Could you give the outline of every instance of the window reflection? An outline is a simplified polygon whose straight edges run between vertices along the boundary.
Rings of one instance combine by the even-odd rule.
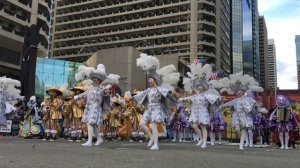
[[[37,58],[36,72],[35,87],[35,94],[42,99],[47,96],[45,92],[48,89],[52,87],[59,87],[63,85],[64,84],[68,84],[69,87],[72,87],[76,82],[75,77],[75,73],[78,68],[83,63],[77,63],[66,61],[58,60],[43,58]]]

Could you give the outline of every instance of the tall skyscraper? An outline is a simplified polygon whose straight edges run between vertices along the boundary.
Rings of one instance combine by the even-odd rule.
[[[257,69],[259,69],[258,41],[258,19],[257,0],[231,0],[231,5],[232,9],[231,13],[232,23],[231,22],[232,28],[231,36],[232,38],[232,72],[235,73],[243,71],[243,73],[254,77],[259,80],[259,73]]]
[[[298,85],[298,89],[300,89],[300,35],[296,35],[295,38],[296,50],[297,64],[297,73]]]
[[[252,0],[252,29],[253,41],[252,39],[253,47],[253,68],[252,70],[254,78],[258,81],[260,81],[260,63],[259,46],[259,19],[258,4],[258,0]]]
[[[277,72],[276,68],[277,70],[276,63],[276,50],[275,43],[273,39],[269,39],[268,42],[268,59],[267,64],[269,65],[268,68],[269,75],[268,73],[269,81],[268,79],[269,83],[269,87],[272,88],[277,88]]]
[[[211,62],[216,63],[217,68],[229,73],[231,64],[230,59],[230,0],[141,0],[137,1],[129,0],[104,1],[96,0],[58,1],[54,0],[54,8],[51,44],[51,57],[61,59],[83,61],[95,51],[107,48],[112,48],[126,46],[134,46],[139,50],[154,55],[174,54],[185,60],[192,61],[197,58],[204,62]]]
[[[51,0],[6,0],[4,1],[0,1],[0,76],[4,75],[15,78],[18,78],[20,71],[21,60],[24,40],[25,27],[34,24],[40,27],[39,33],[39,37],[38,54],[44,56],[47,54],[48,43],[50,14],[51,4]]]
[[[259,19],[259,46],[260,64],[260,85],[264,88],[269,88],[269,77],[268,66],[269,68],[268,59],[268,34],[266,25],[265,21],[264,16],[260,16]]]

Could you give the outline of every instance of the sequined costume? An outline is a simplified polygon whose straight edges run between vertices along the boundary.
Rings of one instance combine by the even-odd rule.
[[[75,100],[82,99],[86,99],[86,104],[84,112],[84,114],[81,121],[85,123],[94,124],[100,126],[102,125],[102,115],[103,111],[106,112],[110,112],[111,107],[110,102],[110,97],[109,95],[105,95],[104,90],[100,87],[92,87],[92,88],[81,94],[80,94],[74,98]]]
[[[235,128],[236,130],[240,130],[242,128],[252,128],[253,126],[253,117],[256,111],[254,110],[256,106],[256,100],[248,96],[243,96],[238,98],[237,98],[227,103],[223,104],[223,107],[232,107],[234,111],[233,110],[232,127]]]
[[[158,123],[162,123],[164,120],[164,116],[165,116],[164,112],[167,112],[167,108],[169,105],[173,106],[176,102],[170,94],[170,92],[168,89],[162,87],[158,87],[154,88],[149,88],[139,94],[133,97],[138,104],[143,104],[146,108],[146,109],[143,114],[143,118],[142,119],[151,123],[155,122]]]
[[[221,97],[216,95],[204,93],[205,94],[195,94],[195,95],[179,99],[181,100],[190,102],[192,105],[191,110],[191,114],[188,120],[194,124],[200,124],[209,125],[210,123],[210,115],[208,110],[209,106],[215,104],[219,98]]]

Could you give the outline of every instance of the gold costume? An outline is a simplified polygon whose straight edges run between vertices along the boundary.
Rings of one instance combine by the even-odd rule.
[[[45,99],[44,102],[45,106],[44,104],[43,115],[43,120],[45,124],[45,128],[48,129],[50,129],[50,113],[51,99],[49,98]]]
[[[64,116],[63,114],[64,118],[63,127],[66,128],[70,128],[73,122],[72,121],[73,117],[72,110],[72,100],[67,101],[67,99],[64,103]]]
[[[83,117],[85,105],[85,101],[84,99],[80,99],[78,100],[73,102],[73,114],[74,118],[79,119],[81,119]]]
[[[122,109],[121,107],[115,107],[111,113],[111,114],[109,118],[110,126],[116,128],[120,126],[121,125],[120,120],[121,113]]]
[[[55,97],[50,107],[50,116],[52,120],[57,120],[62,119],[62,114],[61,112],[63,104],[63,100],[59,97],[56,98]]]
[[[45,91],[51,97],[45,100],[45,111],[44,109],[45,115],[43,119],[47,125],[45,131],[46,135],[46,139],[49,139],[51,134],[51,139],[49,140],[53,140],[57,138],[57,136],[61,129],[61,127],[59,123],[59,120],[62,119],[62,108],[64,104],[64,103],[61,97],[63,94],[63,93],[60,89],[56,88],[51,88]],[[49,125],[50,122],[50,127],[48,127]]]

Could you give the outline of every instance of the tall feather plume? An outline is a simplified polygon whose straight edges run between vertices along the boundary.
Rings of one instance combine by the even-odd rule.
[[[85,65],[80,65],[78,68],[77,73],[76,71],[75,77],[76,81],[82,81],[88,78],[91,72],[95,70],[95,68],[91,67],[83,66]]]
[[[192,91],[192,79],[187,77],[184,77],[183,79],[184,89],[186,92],[191,93],[192,93],[193,89]]]
[[[246,91],[263,92],[264,90],[263,88],[259,86],[258,82],[256,82],[254,78],[249,76],[250,75],[243,75],[243,73],[241,72],[238,73],[229,75],[229,78],[226,77],[219,80],[220,84],[224,86],[223,87],[220,92],[228,92],[228,94],[234,94],[235,90],[230,89],[235,86],[239,81],[241,83],[239,84],[249,89]]]
[[[118,85],[119,83],[120,76],[115,74],[109,74],[106,79],[107,80],[105,80],[101,83],[104,85],[108,84],[113,85]]]
[[[5,87],[4,90],[5,88],[4,92],[5,90],[9,95],[14,96],[20,96],[21,91],[19,91],[21,90],[16,88],[16,87],[20,87],[21,86],[21,82],[17,80],[9,78],[6,78],[6,76],[2,76],[4,77],[0,77],[0,83],[3,83]]]
[[[211,80],[208,82],[210,86],[210,88],[213,88],[219,90],[224,87],[224,84],[223,84],[217,80]]]
[[[209,79],[212,73],[212,68],[210,64],[205,64],[203,67],[201,63],[197,64],[192,63],[192,64],[187,66],[189,67],[191,71],[188,75],[187,73],[188,76],[193,76],[194,78],[198,77],[201,78],[199,77],[204,77],[205,75],[206,80],[210,80]]]
[[[163,80],[162,86],[163,86],[171,90],[174,90],[174,85],[178,85],[176,84],[178,83],[180,79],[180,75],[177,71],[174,65],[169,65],[165,66],[157,71],[158,75],[160,75],[162,78],[162,82]]]
[[[201,63],[197,64],[195,64],[193,63],[187,66],[190,68],[191,72],[187,72],[187,77],[183,79],[183,82],[185,91],[189,92],[190,93],[192,92],[193,82],[195,79],[205,77],[205,80],[208,81],[212,74],[212,68],[210,64],[205,64],[203,67]]]
[[[142,68],[145,71],[152,70],[154,68],[159,69],[160,65],[159,61],[156,57],[152,56],[142,53],[141,53],[139,58],[135,61],[137,61],[137,66]]]
[[[95,73],[106,74],[106,70],[104,65],[102,64],[98,64],[97,67],[97,69],[93,71]]]

